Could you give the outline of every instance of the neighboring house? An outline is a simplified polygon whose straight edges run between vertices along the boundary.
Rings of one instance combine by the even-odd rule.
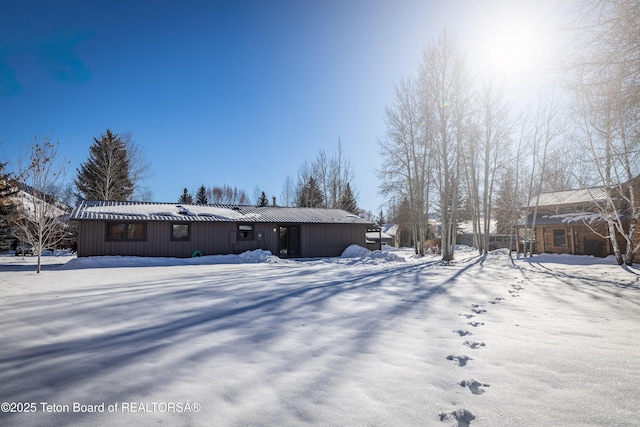
[[[606,198],[606,190],[601,187],[574,190],[546,193],[542,193],[539,197],[531,199],[528,204],[529,217],[520,219],[515,225],[517,250],[520,251],[526,229],[529,235],[533,224],[533,213],[537,202],[538,207],[535,222],[535,234],[534,253],[563,253],[581,255],[590,255],[605,257],[612,253],[610,240],[601,236],[608,236],[607,222],[596,210],[595,202],[603,202]]]
[[[34,188],[23,183],[19,182],[16,188],[17,192],[13,195],[9,197],[10,202],[17,208],[14,214],[13,221],[20,222],[20,219],[25,217],[34,222],[36,208],[40,208],[39,212],[45,212],[47,218],[55,219],[59,226],[56,233],[51,235],[54,245],[44,249],[71,248],[74,240],[74,232],[69,226],[69,215],[71,208],[50,195],[42,193]],[[15,245],[25,238],[24,232],[14,222],[11,226],[15,239]]]
[[[457,229],[457,235],[473,235],[473,223],[470,219],[466,221],[459,222]],[[489,223],[489,235],[497,234],[497,220],[491,219]],[[484,227],[484,217],[481,217],[479,221],[481,227]]]
[[[398,242],[396,236],[398,229],[398,224],[385,224],[382,226],[381,235],[382,233],[381,242],[393,247],[399,247]]]
[[[511,238],[509,235],[501,234],[497,234],[497,220],[491,219],[489,225],[489,241],[488,250],[491,251],[503,248],[509,248],[511,244]],[[456,239],[457,244],[475,247],[473,229],[473,222],[469,220],[470,221],[463,221],[458,225]],[[480,220],[480,226],[484,227],[484,219],[483,216]],[[481,239],[484,237],[484,233],[480,233],[479,235]],[[513,248],[515,250],[515,244]]]
[[[428,223],[430,227],[430,231],[433,237],[436,238],[441,238],[442,236],[442,227],[441,220],[439,215],[434,213],[429,215]]]
[[[379,230],[375,231],[369,231],[367,234],[367,241],[378,243],[381,245],[387,245],[395,247],[399,247],[397,246],[395,237],[398,227],[396,224],[384,224]]]
[[[515,238],[507,234],[490,234],[489,239],[488,250],[491,251],[498,249],[510,249],[515,250],[516,248],[515,241],[514,243]],[[456,244],[463,245],[474,247],[474,235],[467,233],[459,233],[457,236]],[[484,239],[484,234],[480,234],[480,239]]]
[[[259,249],[268,250],[281,257],[324,257],[339,256],[348,246],[355,244],[372,249],[379,249],[379,244],[366,244],[366,232],[379,232],[379,228],[372,222],[342,210],[330,209],[240,206],[101,201],[84,201],[72,211],[71,220],[78,223],[78,256],[122,255],[131,256],[187,257],[201,254],[206,255],[227,254]]]

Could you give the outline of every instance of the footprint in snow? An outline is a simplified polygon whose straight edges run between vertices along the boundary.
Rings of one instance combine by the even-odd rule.
[[[471,422],[477,418],[473,413],[466,409],[459,409],[454,411],[448,412],[441,412],[439,415],[441,423],[443,421],[453,420],[457,421],[457,427],[469,427]]]
[[[460,313],[459,316],[463,316],[467,318],[471,318],[476,316],[474,314]]]
[[[484,322],[470,321],[472,322],[468,322],[468,326],[469,325],[473,327],[476,327],[484,325]]]
[[[473,349],[477,349],[486,345],[484,342],[469,341],[465,341],[463,344]]]
[[[486,312],[486,310],[482,308],[484,306],[481,304],[471,304],[470,306],[472,310],[471,311],[477,314],[481,314]]]
[[[462,367],[466,366],[466,365],[469,360],[473,360],[473,359],[465,355],[449,355],[446,360],[457,361],[458,365],[458,366]]]
[[[462,387],[468,387],[471,392],[476,395],[480,395],[484,393],[486,391],[481,387],[488,387],[491,385],[482,383],[474,379],[470,379],[468,380],[463,380],[458,384]]]
[[[457,329],[459,330],[454,330],[453,332],[457,333],[461,336],[471,335],[473,334],[469,331],[463,330],[461,329]]]
[[[501,301],[505,299],[502,297],[496,297],[494,301],[490,301],[490,304],[495,304],[499,301]]]

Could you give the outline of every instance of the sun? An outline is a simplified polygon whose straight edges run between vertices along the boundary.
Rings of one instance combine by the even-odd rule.
[[[530,22],[519,22],[506,20],[498,23],[489,30],[481,53],[486,62],[485,66],[490,72],[505,77],[510,76],[515,78],[519,74],[525,74],[536,69],[541,66],[544,57],[543,38],[538,28],[533,27]]]
[[[541,83],[551,66],[554,48],[552,33],[548,15],[542,8],[525,7],[525,2],[513,2],[510,7],[496,8],[490,11],[486,11],[478,16],[477,24],[473,36],[470,52],[472,66],[480,77],[500,81],[508,91],[517,92]]]

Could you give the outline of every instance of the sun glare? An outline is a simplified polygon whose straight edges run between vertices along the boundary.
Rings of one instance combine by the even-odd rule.
[[[517,74],[523,74],[540,66],[543,53],[541,44],[541,36],[538,30],[530,25],[523,25],[522,23],[510,22],[499,22],[487,36],[486,45],[484,51],[484,55],[486,59],[486,67],[491,71],[497,74],[502,74],[506,76]]]
[[[551,59],[551,53],[554,48],[551,42],[549,23],[544,20],[542,11],[538,9],[514,6],[490,12],[486,11],[478,17],[476,30],[473,35],[471,54],[473,66],[480,76],[500,81],[505,84],[505,89],[514,94],[532,86],[541,84],[545,74],[549,67]]]

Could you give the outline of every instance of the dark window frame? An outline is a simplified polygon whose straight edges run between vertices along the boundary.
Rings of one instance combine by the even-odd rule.
[[[170,224],[171,230],[170,228],[171,236],[171,241],[181,242],[190,241],[191,241],[191,224],[189,223],[172,223]],[[176,238],[175,235],[175,231],[174,227],[177,226],[186,226],[187,228],[187,237],[185,238]]]
[[[110,221],[105,223],[105,242],[143,242],[147,241],[147,222],[116,221]],[[115,226],[124,226],[124,232],[122,238],[116,238],[110,237],[109,228]],[[143,226],[142,231],[143,237],[138,239],[130,237],[133,226]]]
[[[553,246],[556,247],[566,247],[567,245],[567,234],[565,229],[554,229],[552,230],[553,236]]]
[[[237,225],[237,240],[240,241],[254,241],[255,239],[255,224],[243,223]],[[243,227],[250,227],[249,231],[245,229],[246,230],[240,229]]]

